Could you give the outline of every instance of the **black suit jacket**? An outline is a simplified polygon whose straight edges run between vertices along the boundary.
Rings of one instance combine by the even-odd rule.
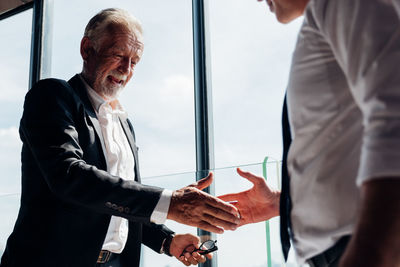
[[[85,267],[94,266],[106,235],[111,215],[121,216],[129,220],[129,234],[127,243],[121,255],[124,266],[139,267],[140,246],[142,242],[154,250],[160,251],[162,240],[173,232],[164,226],[150,223],[150,216],[161,195],[162,188],[141,185],[137,153],[132,126],[129,121],[121,121],[135,157],[135,169],[136,181],[125,181],[106,172],[106,163],[103,151],[104,146],[100,128],[97,118],[80,77],[77,75],[67,82],[55,79],[47,79],[39,82],[26,94],[23,114],[20,124],[20,135],[23,145],[21,157],[22,165],[22,183],[21,204],[18,217],[13,231],[8,240],[2,259],[1,266],[9,266],[28,267],[33,266],[48,267]]]

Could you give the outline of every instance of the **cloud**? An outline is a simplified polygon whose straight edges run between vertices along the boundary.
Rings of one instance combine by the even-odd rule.
[[[17,127],[14,126],[12,127],[0,129],[0,147],[2,150],[5,149],[11,149],[20,148],[21,146],[21,142],[19,137],[19,133]]]
[[[132,84],[132,88],[126,88],[121,96],[121,102],[132,118],[138,144],[140,148],[140,158],[142,173],[143,176],[149,176],[193,170],[195,167],[194,133],[195,129],[194,122],[193,77],[178,73],[167,76],[163,80],[153,79],[149,79],[145,84]]]
[[[145,84],[135,85],[135,89],[131,89],[127,88],[121,95],[121,102],[127,109],[137,123],[143,124],[147,128],[162,132],[170,132],[174,131],[178,134],[183,131],[187,134],[187,126],[193,125],[194,115],[193,82],[192,78],[182,74],[174,74],[164,78],[161,82],[157,80],[148,80]]]
[[[174,174],[191,171],[192,173],[195,169],[195,150],[194,143],[188,142],[168,142],[168,139],[161,139],[154,137],[146,138],[140,137],[139,141],[140,151],[139,149],[140,168],[142,177],[146,177],[158,175]],[[190,183],[194,181],[195,176],[191,176],[192,179]]]
[[[22,73],[20,69],[16,68],[10,68],[2,64],[0,66],[1,79],[0,80],[0,102],[20,102],[24,97],[27,91],[28,87],[28,74]]]
[[[28,88],[29,79],[30,51],[30,44],[32,15],[32,11],[30,10],[1,21],[0,28],[2,39],[0,43],[0,73],[1,77],[0,82],[0,102],[16,102],[24,96]]]
[[[13,193],[20,193],[20,156],[22,143],[19,138],[18,129],[15,127],[11,127],[9,128],[4,128],[0,129],[0,170],[2,174],[0,181],[0,194]]]

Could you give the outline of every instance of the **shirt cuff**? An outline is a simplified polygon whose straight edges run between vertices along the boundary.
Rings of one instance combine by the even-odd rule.
[[[159,224],[164,224],[167,218],[169,208],[172,196],[173,191],[166,189],[165,188],[162,192],[161,196],[151,215],[150,220],[152,223]]]

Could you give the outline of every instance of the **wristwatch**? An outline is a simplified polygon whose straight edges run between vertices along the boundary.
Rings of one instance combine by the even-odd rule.
[[[160,252],[167,255],[172,257],[172,255],[170,253],[170,247],[172,240],[175,236],[174,234],[171,234],[165,238],[163,242],[161,247],[161,251]]]

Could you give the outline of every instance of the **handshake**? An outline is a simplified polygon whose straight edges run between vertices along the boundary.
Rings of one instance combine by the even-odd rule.
[[[192,184],[173,192],[167,218],[183,224],[200,228],[204,230],[216,233],[221,234],[226,230],[235,230],[242,225],[264,221],[279,215],[279,204],[280,192],[271,189],[266,183],[264,179],[249,172],[244,172],[238,168],[237,171],[239,175],[248,180],[253,184],[252,188],[243,192],[228,194],[216,197],[210,195],[202,191],[212,183],[213,179],[213,174],[211,173],[206,177]],[[211,241],[201,244],[199,237],[191,234],[179,234],[174,236],[170,244],[169,253],[187,266],[196,264],[207,261],[205,257],[212,258],[211,252],[216,250],[215,244]],[[213,244],[212,248],[203,248],[208,244]]]

